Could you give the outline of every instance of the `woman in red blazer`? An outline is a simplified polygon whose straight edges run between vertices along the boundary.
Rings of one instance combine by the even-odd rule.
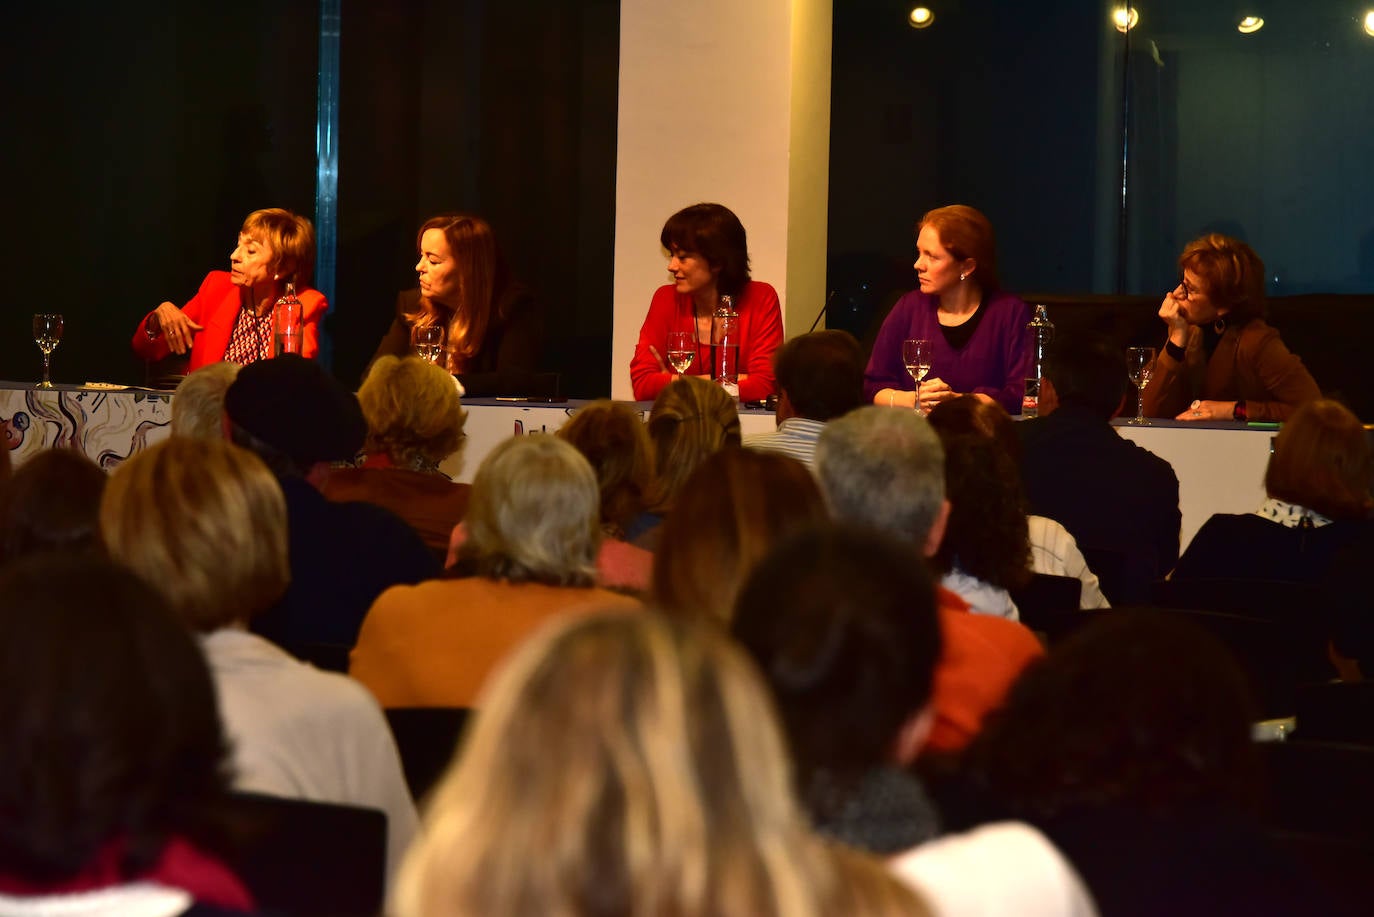
[[[153,361],[190,351],[189,371],[224,360],[244,364],[273,356],[272,306],[286,293],[287,283],[293,284],[302,306],[302,355],[313,359],[318,353],[319,326],[328,307],[324,295],[308,286],[313,265],[315,241],[314,229],[309,219],[280,208],[256,210],[245,219],[230,259],[230,271],[211,271],[196,294],[183,308],[165,301],[143,319],[132,340],[133,351],[144,360]]]

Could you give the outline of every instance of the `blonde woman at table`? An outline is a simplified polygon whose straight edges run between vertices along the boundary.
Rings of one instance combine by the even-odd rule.
[[[1277,331],[1265,322],[1264,264],[1248,244],[1215,232],[1188,243],[1179,258],[1180,282],[1163,300],[1158,314],[1168,328],[1168,337],[1142,393],[1144,414],[1153,417],[1169,417],[1181,421],[1281,421],[1303,403],[1321,397],[1321,390],[1299,357],[1287,350]]]
[[[273,306],[291,283],[302,306],[302,355],[312,359],[318,354],[319,327],[328,307],[324,294],[308,287],[314,262],[315,234],[310,220],[286,210],[275,208],[254,211],[245,219],[230,257],[230,271],[210,271],[194,297],[182,307],[165,301],[141,321],[131,343],[134,351],[141,359],[151,362],[190,352],[189,371],[224,360],[244,365],[273,356]]]
[[[738,397],[744,401],[761,401],[774,392],[773,354],[784,341],[780,305],[776,290],[767,283],[751,280],[745,228],[734,213],[718,203],[701,203],[682,209],[667,219],[660,236],[661,246],[669,253],[668,270],[674,282],[656,289],[642,326],[630,368],[634,397],[641,401],[654,400],[671,381],[686,376],[713,379],[721,328],[714,317],[723,296],[731,296],[738,316]],[[691,332],[693,361],[680,373],[667,363],[669,332]]]

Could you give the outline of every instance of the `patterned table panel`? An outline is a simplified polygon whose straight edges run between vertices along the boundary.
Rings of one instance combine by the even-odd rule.
[[[0,447],[9,448],[16,467],[41,449],[53,447],[78,448],[108,471],[137,451],[159,441],[169,435],[171,415],[169,392],[95,390],[72,386],[59,386],[49,389],[0,383]]]

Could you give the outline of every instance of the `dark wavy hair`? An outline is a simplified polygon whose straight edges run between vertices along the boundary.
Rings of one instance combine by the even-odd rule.
[[[199,646],[162,597],[133,574],[102,558],[46,554],[21,559],[0,570],[0,575],[0,724],[0,844],[0,858],[6,872],[38,884],[56,883],[77,874],[110,842],[121,839],[120,875],[131,880],[153,864],[170,838],[180,837],[214,847],[228,793],[227,752],[210,674]]]
[[[1031,554],[1024,496],[1016,463],[996,441],[981,435],[958,434],[941,437],[945,451],[946,492],[951,508],[945,535],[934,560],[944,572],[957,568],[993,586],[1010,590],[1025,585],[1031,577]]]
[[[18,468],[0,491],[0,561],[7,561],[29,554],[46,551],[100,551],[101,543],[98,522],[99,506],[108,475],[81,451],[68,448],[50,448],[39,452]]]
[[[712,203],[700,203],[685,208],[672,215],[665,223],[660,236],[661,245],[670,252],[676,249],[701,254],[712,268],[718,268],[717,289],[720,294],[737,297],[750,278],[749,260],[745,229],[736,215],[723,205]]]
[[[927,416],[928,421],[942,437],[957,435],[968,435],[981,436],[995,441],[1016,462],[1020,461],[1022,450],[1020,439],[1015,430],[1015,423],[998,402],[984,400],[973,395],[963,395],[939,403]]]
[[[1196,626],[1155,611],[1106,611],[1098,620],[1054,648],[1046,660],[1026,672],[968,750],[964,766],[973,783],[1007,809],[1008,816],[1035,819],[1119,805],[1162,816],[1188,809],[1251,812],[1258,799],[1259,765],[1249,731],[1256,712],[1244,673],[1222,644]]]

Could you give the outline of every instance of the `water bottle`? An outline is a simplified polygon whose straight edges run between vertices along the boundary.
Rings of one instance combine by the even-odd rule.
[[[296,296],[294,284],[288,282],[285,294],[274,305],[273,325],[275,342],[273,356],[279,356],[284,353],[302,354],[303,316],[302,304]]]
[[[738,398],[739,315],[734,309],[732,296],[727,295],[720,297],[720,303],[714,315],[716,354],[715,378],[732,396]]]
[[[1026,328],[1033,359],[1030,376],[1026,378],[1023,392],[1022,417],[1038,417],[1038,405],[1044,358],[1054,335],[1054,327],[1049,319],[1044,305],[1035,305],[1033,316]]]

